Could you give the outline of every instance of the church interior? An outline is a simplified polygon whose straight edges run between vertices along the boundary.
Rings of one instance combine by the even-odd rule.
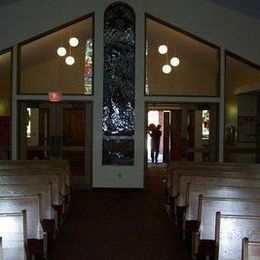
[[[146,1],[78,0],[72,1],[6,0],[0,2],[0,228],[0,260],[45,259],[196,259],[243,260],[260,259],[260,117],[260,4],[255,0],[244,6],[241,1],[201,0]],[[154,131],[159,124],[157,138]]]

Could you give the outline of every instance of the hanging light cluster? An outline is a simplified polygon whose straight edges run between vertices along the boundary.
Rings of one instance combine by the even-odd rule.
[[[65,59],[65,63],[70,66],[74,64],[75,63],[75,59],[72,55],[71,57],[71,47],[77,47],[79,43],[79,42],[78,38],[74,37],[71,37],[69,40],[69,52],[67,52],[66,48],[62,46],[61,46],[57,48],[57,54],[61,57],[65,57],[67,53],[68,53],[68,55]]]
[[[176,67],[180,64],[180,62],[179,58],[175,56],[175,52],[174,55],[170,60],[170,64],[169,65],[168,56],[168,48],[167,46],[163,44],[158,47],[158,52],[163,55],[165,54],[166,56],[166,63],[167,64],[163,65],[162,70],[165,74],[169,74],[171,72],[172,68],[171,66]]]

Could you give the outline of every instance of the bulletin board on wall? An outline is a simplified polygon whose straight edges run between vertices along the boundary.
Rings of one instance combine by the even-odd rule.
[[[7,146],[11,145],[10,144],[11,138],[11,117],[9,116],[0,116],[0,145]]]
[[[238,116],[238,142],[243,143],[252,143],[256,142],[256,117],[252,116]]]

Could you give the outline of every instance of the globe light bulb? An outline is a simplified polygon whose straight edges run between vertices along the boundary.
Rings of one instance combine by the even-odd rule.
[[[74,64],[75,62],[75,61],[74,57],[70,56],[67,56],[65,60],[66,64],[70,66]]]
[[[178,66],[180,62],[179,58],[175,57],[172,57],[170,61],[170,64],[175,67],[177,67]]]
[[[65,48],[63,47],[59,47],[57,50],[57,54],[62,57],[65,56],[67,52]]]
[[[168,74],[171,72],[171,66],[169,64],[165,64],[162,68],[163,73]]]
[[[158,52],[161,54],[166,54],[168,50],[168,47],[165,45],[160,45],[158,48]]]
[[[79,42],[79,41],[76,37],[72,37],[69,39],[69,43],[71,47],[75,47],[78,46]]]

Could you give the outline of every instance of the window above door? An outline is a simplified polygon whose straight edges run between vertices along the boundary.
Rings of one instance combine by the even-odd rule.
[[[65,94],[93,95],[93,16],[89,15],[56,30],[32,40],[27,41],[19,45],[19,80],[20,78],[18,92],[21,94],[46,94],[53,91]]]

